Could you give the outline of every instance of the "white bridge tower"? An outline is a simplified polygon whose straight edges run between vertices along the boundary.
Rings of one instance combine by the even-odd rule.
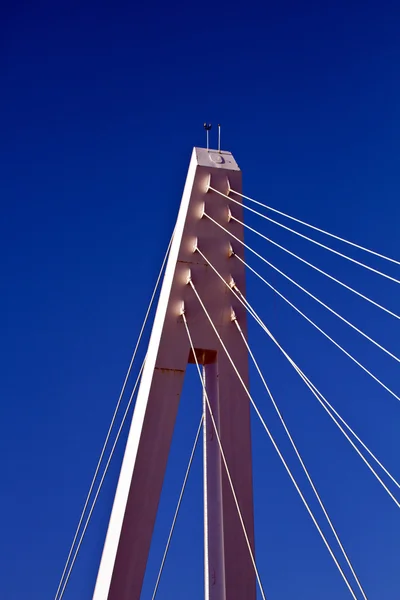
[[[244,382],[248,387],[248,352],[232,319],[236,317],[246,335],[246,311],[196,250],[200,249],[228,283],[233,279],[243,293],[245,289],[245,266],[238,260],[233,260],[230,236],[204,215],[204,211],[236,237],[243,241],[243,226],[231,218],[227,199],[210,189],[209,185],[227,195],[231,188],[241,192],[241,172],[231,153],[195,148],[192,155],[164,278],[113,506],[93,598],[97,600],[139,600],[187,363],[197,362],[202,366],[206,392],[218,431],[216,436],[208,407],[205,412],[203,426],[204,432],[205,548],[205,600],[256,600],[256,580],[249,547],[254,551],[254,539],[250,416],[249,399],[208,320],[190,281],[207,309]],[[241,523],[216,437],[221,441],[243,522]],[[242,222],[242,207],[235,204],[230,210]],[[183,317],[183,313],[193,342],[194,356]],[[242,246],[238,244],[233,250],[242,257]]]

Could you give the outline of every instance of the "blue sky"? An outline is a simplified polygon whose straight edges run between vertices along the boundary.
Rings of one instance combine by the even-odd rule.
[[[1,183],[0,406],[2,473],[1,481],[0,596],[7,600],[54,598],[55,590],[158,270],[174,224],[192,147],[205,144],[202,122],[222,123],[222,148],[232,151],[242,169],[245,193],[338,234],[398,258],[400,128],[399,39],[400,8],[396,2],[295,2],[240,4],[149,3],[147,7],[121,2],[81,2],[8,3],[0,21],[0,179]],[[250,340],[370,599],[389,600],[400,597],[398,566],[400,523],[397,509],[266,337],[251,324]],[[350,597],[259,424],[253,420],[256,539],[259,568],[268,599],[328,600]],[[397,402],[248,274],[248,297],[287,350],[395,475],[399,476],[399,444],[400,408]],[[202,598],[202,534],[201,455],[197,454],[158,597]],[[200,389],[191,370],[185,384],[142,598],[149,598],[200,414]],[[246,241],[395,353],[400,354],[398,323],[250,234]],[[399,394],[398,365],[249,255],[249,262]],[[396,312],[399,308],[399,287],[249,216],[247,222]],[[123,449],[120,443],[65,597],[81,600],[91,597]],[[300,473],[254,371],[251,390],[295,470]],[[399,277],[396,267],[367,257],[369,263]]]

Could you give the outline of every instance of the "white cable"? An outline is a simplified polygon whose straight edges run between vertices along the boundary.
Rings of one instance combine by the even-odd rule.
[[[268,394],[278,416],[290,442],[295,452],[303,470],[309,482],[319,504],[324,514],[338,544],[348,565],[359,588],[364,599],[368,600],[350,560],[343,546],[335,528],[331,520],[319,494],[305,464],[289,430],[276,402],[264,377],[237,319],[235,318],[234,322],[239,332],[256,369]]]
[[[267,600],[265,594],[259,573],[256,564],[254,555],[247,532],[231,476],[226,459],[219,433],[205,386],[205,384],[200,369],[197,356],[189,329],[185,313],[183,313],[182,316],[185,327],[193,355],[195,360],[196,366],[203,389],[203,396],[206,401],[215,434],[224,466],[230,486],[242,528],[253,566],[259,587],[263,600]],[[190,284],[198,297],[197,292],[190,280]]]
[[[326,231],[285,213],[274,208],[257,201],[252,198],[230,189],[231,192],[236,194],[244,198],[273,212],[303,225],[328,236],[352,246],[383,259],[398,265],[400,265],[400,261],[390,258],[384,255],[367,248]],[[215,192],[214,188],[212,188]]]
[[[314,300],[357,332],[395,360],[400,363],[400,359],[376,341],[354,325],[349,321],[303,287],[298,283],[283,272],[241,240],[206,213],[203,214],[229,235],[245,247],[269,266],[288,280]]]
[[[202,385],[203,391],[202,396],[203,426],[203,538],[204,574],[204,600],[210,600],[210,580],[209,541],[209,517],[208,498],[209,494],[208,489],[208,444],[209,434],[207,424],[207,403],[206,396],[204,392],[206,383],[206,372],[203,364],[202,377]]]
[[[233,216],[231,215],[232,220],[233,220],[244,226],[275,246],[282,250],[326,277],[358,296],[390,315],[400,320],[400,315],[388,309],[352,287],[318,267],[312,263],[304,259],[273,240],[246,225]],[[235,202],[238,201],[231,199]],[[246,208],[251,209],[243,205]]]
[[[396,504],[400,507],[400,505],[397,500],[390,491],[376,472],[331,413],[330,410],[334,413],[345,426],[388,476],[400,489],[400,485],[397,481],[359,437],[328,401],[325,397],[308,378],[298,366],[290,357],[279,344],[273,335],[247,300],[237,287],[236,285],[230,286],[222,276],[201,251],[197,247],[197,250],[217,275],[232,292],[238,300],[246,309],[277,346],[295,369],[331,418],[362,459]]]
[[[326,406],[334,413],[347,429],[365,450],[384,472],[400,490],[400,484],[385,467],[382,463],[341,416],[325,397],[304,373],[296,364],[296,369],[303,380],[309,384],[319,396]],[[394,498],[391,494],[389,494],[395,502],[399,508],[400,504]],[[337,424],[335,419],[330,415],[333,421]],[[295,366],[294,360],[292,365]],[[388,491],[386,487],[384,486],[386,491]],[[342,429],[339,428],[342,432],[343,433]]]
[[[191,279],[188,284],[190,284],[220,343],[236,374],[255,411],[286,470],[299,495],[311,518],[321,537],[353,598],[358,600],[347,578],[330,546],[313,513],[299,487],[290,469],[276,443],[249,391],[246,386],[234,362],[220,336],[208,312],[195,287]]]
[[[174,515],[172,523],[166,544],[163,556],[157,578],[152,596],[152,600],[155,600],[161,577],[163,570],[170,545],[175,526],[182,501],[186,486],[192,464],[194,457],[200,433],[203,425],[204,415],[202,415],[197,431],[192,449],[180,493]]]
[[[400,402],[400,397],[387,386],[352,355],[346,350],[322,329],[287,298],[280,292],[269,282],[264,278],[238,255],[234,252],[233,256],[241,262],[272,290],[308,322],[314,327],[338,348],[373,379],[395,398]]]
[[[138,383],[139,383],[144,366],[146,358],[143,361],[133,389],[119,428],[102,476],[100,481],[89,512],[77,546],[68,571],[62,588],[60,593],[59,600],[61,600],[63,596],[71,574],[85,534],[92,514],[101,489],[112,458],[124,424],[136,390]]]
[[[398,507],[400,508],[400,504],[396,498],[392,493],[365,457],[330,411],[329,408],[336,413],[333,408],[322,394],[284,350],[267,327],[262,321],[252,307],[248,304],[248,310],[263,329],[280,350],[295,369],[311,391],[340,430],[382,486]],[[398,482],[394,479],[378,459],[369,450],[369,453],[376,461],[390,478],[399,486]],[[348,425],[348,428],[357,440],[366,448],[366,447]],[[244,298],[242,294],[240,295]]]
[[[55,600],[57,600],[58,596],[75,544],[89,501],[105,452],[117,415],[126,387],[139,346],[158,287],[161,277],[170,249],[174,234],[172,233],[156,282],[138,337],[125,378],[122,386],[118,400],[100,455],[85,502],[74,536],[59,584],[55,596]]]
[[[255,210],[250,207],[245,205],[229,196],[210,187],[214,191],[228,199],[252,212],[257,215],[282,228],[314,244],[347,260],[396,283],[400,284],[400,280],[399,280],[363,263],[346,255],[307,236]]]

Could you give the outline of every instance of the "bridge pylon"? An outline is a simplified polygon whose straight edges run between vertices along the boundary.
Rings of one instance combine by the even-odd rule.
[[[228,283],[232,279],[245,294],[245,267],[240,261],[231,259],[232,250],[230,236],[204,215],[204,211],[239,239],[243,241],[243,226],[231,219],[227,199],[211,190],[209,186],[227,194],[231,188],[241,192],[242,174],[231,153],[194,148],[172,242],[119,478],[94,592],[93,600],[139,600],[175,422],[187,364],[195,361],[181,314],[184,310],[198,362],[203,366],[204,383],[216,423],[247,534],[254,553],[254,536],[250,413],[249,400],[188,281],[192,280],[243,380],[248,387],[248,352],[231,317],[235,314],[243,332],[247,332],[246,311],[195,249],[200,249]],[[256,600],[256,582],[254,569],[209,413],[206,409],[203,431],[204,438],[205,550],[205,600]],[[242,207],[235,204],[231,211],[242,222]],[[234,248],[235,253],[242,257],[243,247],[238,244]]]

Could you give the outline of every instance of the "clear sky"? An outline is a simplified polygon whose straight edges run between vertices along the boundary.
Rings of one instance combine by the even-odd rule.
[[[393,1],[170,3],[94,2],[90,0],[43,2],[4,2],[0,23],[0,201],[0,286],[0,438],[1,474],[0,599],[53,599],[68,550],[155,279],[175,221],[192,146],[205,144],[202,122],[222,123],[222,147],[232,151],[243,171],[245,194],[399,259],[400,133],[400,5]],[[396,507],[267,338],[251,324],[251,343],[370,599],[393,600],[400,598],[399,557],[400,521]],[[259,423],[253,421],[257,561],[268,599],[336,600],[350,596]],[[249,274],[248,297],[287,350],[395,475],[399,476],[400,404]],[[160,599],[203,598],[201,456],[198,452],[159,592]],[[246,241],[393,352],[400,355],[398,322],[250,234]],[[191,371],[186,381],[142,597],[149,599],[201,410],[200,390]],[[249,255],[250,263],[399,394],[399,365]],[[257,219],[248,217],[249,223],[391,309],[399,311],[399,287]],[[67,600],[91,598],[124,444],[120,444],[65,596]],[[256,375],[252,372],[252,392],[297,474],[299,470]],[[399,277],[398,267],[364,256],[369,263]]]

